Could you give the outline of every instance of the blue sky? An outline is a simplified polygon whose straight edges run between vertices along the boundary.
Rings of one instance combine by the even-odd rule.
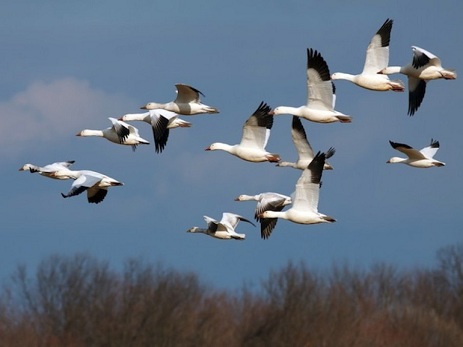
[[[1,35],[0,142],[2,193],[0,199],[2,222],[0,233],[0,280],[8,277],[19,263],[33,269],[40,260],[51,254],[71,255],[84,251],[108,261],[117,270],[128,258],[139,257],[184,271],[195,271],[208,283],[220,288],[255,284],[291,261],[305,261],[309,267],[323,271],[338,262],[365,267],[384,261],[402,268],[433,265],[438,248],[462,241],[462,119],[457,103],[463,92],[462,81],[430,81],[423,104],[414,117],[407,116],[407,93],[383,93],[364,90],[346,81],[337,81],[337,110],[354,117],[351,124],[319,124],[303,122],[310,141],[315,150],[337,149],[330,161],[335,170],[324,173],[319,210],[337,219],[335,224],[303,226],[280,220],[270,239],[260,240],[259,228],[241,222],[237,231],[248,235],[244,242],[218,240],[185,232],[192,226],[204,226],[203,215],[219,218],[225,210],[252,219],[255,203],[233,201],[240,194],[255,194],[269,190],[290,195],[301,172],[267,163],[247,163],[224,152],[204,152],[209,143],[218,141],[233,144],[240,140],[242,124],[263,99],[271,106],[304,104],[306,99],[306,48],[319,49],[332,71],[356,73],[362,70],[368,41],[387,18],[394,19],[390,49],[390,65],[402,65],[411,61],[411,45],[418,45],[441,57],[444,66],[460,71],[460,55],[463,48],[462,2],[406,1],[373,2],[360,0],[347,3],[340,1],[313,2],[303,1],[198,1],[100,1],[96,3],[43,1],[22,1],[1,5]],[[221,114],[183,117],[194,124],[190,129],[173,129],[163,154],[155,154],[153,145],[140,147],[134,153],[129,146],[119,146],[100,138],[81,138],[74,135],[83,128],[102,129],[110,125],[108,118],[139,112],[139,107],[149,101],[168,102],[175,97],[174,83],[190,84],[204,93],[203,103],[220,108]],[[17,170],[25,163],[44,164],[75,159],[74,168],[96,170],[124,182],[125,186],[112,188],[102,204],[88,204],[84,195],[64,200],[59,193],[68,191],[71,181],[56,181]],[[421,170],[385,162],[396,154],[387,141],[402,142],[422,149],[434,137],[442,145],[435,158],[446,163],[446,167]],[[291,116],[276,116],[267,150],[279,153],[285,161],[297,158],[290,136]],[[142,137],[152,140],[151,130],[146,123],[135,123]]]

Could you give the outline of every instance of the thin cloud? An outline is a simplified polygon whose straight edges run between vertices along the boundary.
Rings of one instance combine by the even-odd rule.
[[[23,151],[35,142],[45,142],[50,143],[62,141],[66,137],[73,135],[82,127],[97,127],[102,125],[101,118],[121,115],[127,111],[123,106],[131,103],[128,97],[118,94],[112,94],[91,87],[87,81],[73,78],[64,78],[49,82],[37,81],[30,84],[25,90],[18,93],[9,100],[0,103],[0,114],[2,115],[0,144],[3,152],[7,152],[5,148],[8,144],[8,152],[12,154],[12,149],[17,153]]]

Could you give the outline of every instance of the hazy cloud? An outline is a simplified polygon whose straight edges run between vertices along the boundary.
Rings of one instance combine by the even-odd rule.
[[[125,110],[123,105],[129,103],[129,98],[119,94],[112,94],[94,88],[86,81],[73,78],[64,78],[49,82],[37,81],[32,83],[24,90],[15,95],[9,100],[0,103],[0,112],[2,119],[0,126],[1,133],[0,142],[3,148],[8,144],[10,154],[13,147],[18,153],[33,142],[58,142],[71,135],[75,134],[79,128],[101,126],[101,118],[112,116],[119,117]]]

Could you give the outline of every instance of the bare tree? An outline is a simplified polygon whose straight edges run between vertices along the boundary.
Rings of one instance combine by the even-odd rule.
[[[390,265],[378,264],[362,271],[345,265],[337,266],[323,273],[310,270],[302,263],[290,263],[279,271],[271,272],[258,288],[251,290],[244,286],[238,294],[216,289],[201,282],[195,273],[181,273],[158,264],[152,265],[140,259],[129,259],[121,272],[111,270],[107,262],[101,261],[87,254],[79,254],[70,257],[55,255],[42,260],[32,277],[24,266],[19,266],[10,283],[4,286],[0,299],[0,346],[67,347],[218,346],[243,347],[277,346],[398,347],[432,347],[437,346],[458,347],[463,345],[463,245],[455,245],[440,250],[437,255],[438,263],[436,268],[399,271]]]

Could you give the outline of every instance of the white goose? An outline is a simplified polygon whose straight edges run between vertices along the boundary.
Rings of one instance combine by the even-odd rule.
[[[307,100],[307,104],[299,107],[280,106],[271,111],[271,114],[277,115],[284,114],[290,114],[298,116],[314,122],[325,123],[338,122],[347,123],[351,123],[351,117],[334,110],[335,104],[335,87],[331,80],[329,69],[327,63],[318,51],[311,49],[307,49],[307,89],[308,95]]]
[[[174,112],[184,115],[188,115],[205,114],[203,113],[212,114],[219,113],[219,109],[201,103],[200,95],[205,96],[199,90],[190,86],[183,84],[175,84],[177,91],[177,96],[175,100],[168,103],[162,103],[150,102],[140,108],[149,110],[156,109],[163,109]]]
[[[307,136],[301,121],[299,117],[293,115],[291,132],[292,134],[292,139],[298,153],[298,160],[294,162],[281,161],[275,165],[281,167],[290,167],[302,170],[306,169],[314,157],[314,153],[312,148],[310,144],[307,139]],[[330,158],[335,152],[335,148],[330,148],[325,154],[325,158]],[[324,165],[324,170],[331,170],[334,168],[326,161]]]
[[[283,218],[295,223],[304,224],[330,223],[335,222],[335,219],[322,213],[318,212],[318,206],[320,185],[325,159],[325,153],[318,152],[312,161],[302,173],[297,182],[294,197],[292,200],[292,207],[285,211],[266,211],[260,214],[258,218]]]
[[[180,127],[191,127],[191,123],[178,118],[179,114],[162,109],[154,109],[147,112],[135,114],[126,114],[119,118],[119,120],[126,121],[144,121],[152,126],[156,154],[163,151],[167,143],[169,135],[169,129]]]
[[[108,192],[108,188],[112,186],[122,186],[123,183],[105,175],[98,172],[87,170],[80,170],[76,171],[73,171],[75,181],[72,183],[70,191],[66,194],[60,193],[65,198],[81,194],[82,192],[87,191],[87,198],[89,203],[93,203],[98,204],[104,199]]]
[[[57,162],[50,164],[46,165],[42,167],[28,163],[22,166],[18,171],[24,171],[29,170],[32,174],[37,172],[41,175],[50,178],[63,180],[70,179],[74,179],[73,171],[69,170],[69,167],[76,161],[67,161],[63,162]]]
[[[366,59],[362,73],[355,75],[339,72],[334,73],[331,77],[334,80],[341,79],[350,81],[357,85],[366,89],[377,91],[389,91],[404,92],[404,86],[403,82],[399,80],[395,81],[391,81],[387,76],[378,74],[379,71],[388,66],[389,58],[389,43],[393,20],[387,19],[381,27],[372,38],[366,52]]]
[[[268,239],[276,225],[278,220],[277,218],[260,218],[259,215],[266,211],[282,211],[284,207],[292,203],[291,197],[277,193],[272,192],[268,192],[255,195],[249,195],[243,194],[238,196],[234,201],[257,201],[254,218],[261,223],[261,239]]]
[[[408,158],[393,157],[388,160],[387,163],[402,163],[413,167],[422,168],[438,167],[445,166],[445,163],[438,161],[433,158],[439,148],[439,142],[431,139],[431,145],[420,150],[417,150],[408,145],[400,143],[389,141],[392,147],[397,150],[407,155]]]
[[[242,159],[251,162],[263,162],[267,161],[272,162],[278,162],[280,159],[279,155],[274,153],[269,153],[265,148],[269,138],[271,129],[273,125],[273,117],[270,113],[269,115],[270,107],[262,101],[256,110],[247,120],[244,124],[241,141],[239,144],[231,145],[218,142],[212,144],[205,150],[222,150]]]
[[[247,222],[255,226],[252,222],[237,214],[224,212],[220,221],[220,222],[214,219],[207,216],[203,216],[207,224],[207,229],[198,227],[193,227],[187,230],[187,232],[194,233],[203,233],[212,237],[220,239],[230,239],[245,240],[245,234],[236,233],[235,229],[240,221]]]
[[[430,80],[443,78],[451,80],[456,79],[457,75],[455,71],[451,69],[444,69],[439,58],[433,54],[423,49],[416,46],[412,46],[413,54],[413,58],[411,63],[405,66],[391,66],[383,68],[378,74],[389,74],[400,73],[408,76],[409,100],[408,114],[411,116],[417,111],[423,101],[426,89],[426,83]]]
[[[92,136],[103,137],[110,141],[114,143],[125,145],[131,145],[134,152],[138,144],[148,144],[150,142],[140,137],[137,128],[122,121],[109,117],[109,119],[112,123],[111,127],[101,130],[96,130],[86,129],[79,132],[75,135],[78,136],[87,137]]]

